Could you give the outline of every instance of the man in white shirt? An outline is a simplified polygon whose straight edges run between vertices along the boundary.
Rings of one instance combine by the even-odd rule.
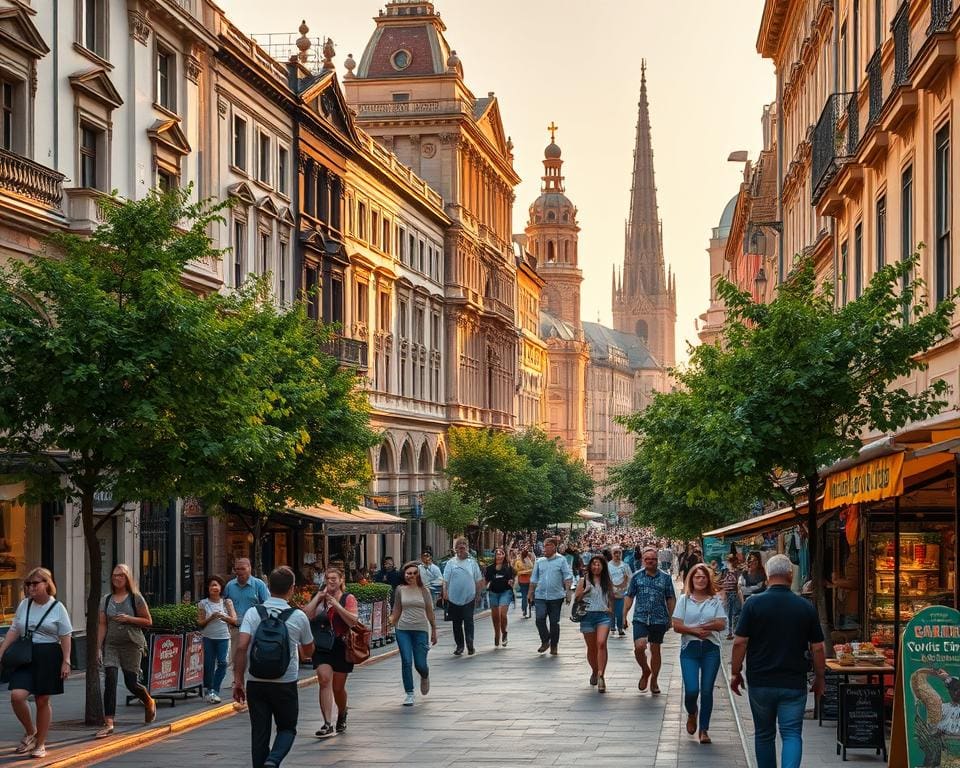
[[[297,683],[300,659],[310,659],[314,650],[313,637],[309,622],[303,611],[291,607],[288,602],[294,591],[295,575],[289,567],[281,566],[270,573],[268,580],[270,596],[262,605],[250,607],[244,615],[238,635],[234,659],[235,680],[233,687],[233,699],[241,704],[248,703],[251,725],[251,742],[252,764],[255,768],[277,768],[292,747],[295,738],[299,707]],[[289,662],[284,673],[275,679],[258,678],[248,673],[244,684],[252,644],[262,620],[260,607],[270,616],[284,616],[289,645]],[[270,741],[272,722],[276,722],[277,733],[271,748]]]
[[[455,647],[454,655],[462,656],[465,645],[469,656],[475,654],[474,639],[474,609],[483,589],[483,576],[476,561],[470,556],[466,539],[459,538],[454,541],[455,556],[446,562],[443,574],[443,597],[452,618]]]
[[[435,600],[440,596],[442,577],[442,573],[439,567],[433,562],[432,553],[428,550],[424,550],[421,554],[421,561],[418,567],[423,585],[429,589]]]
[[[612,559],[608,563],[608,570],[614,589],[614,626],[611,631],[616,630],[620,638],[625,636],[624,625],[624,602],[626,590],[632,576],[632,570],[622,558],[622,548],[616,544],[611,550]]]

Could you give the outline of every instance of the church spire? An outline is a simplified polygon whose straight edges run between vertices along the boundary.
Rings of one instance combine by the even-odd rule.
[[[630,213],[626,236],[624,265],[625,279],[625,292],[630,296],[659,294],[666,290],[663,252],[654,173],[653,151],[646,77],[646,65],[643,59],[641,66],[641,85],[638,110],[631,193]]]

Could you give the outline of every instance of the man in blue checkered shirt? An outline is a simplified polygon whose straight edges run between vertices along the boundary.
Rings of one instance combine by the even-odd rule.
[[[646,547],[642,553],[643,569],[636,572],[631,579],[625,600],[624,611],[625,618],[633,606],[633,633],[636,659],[642,671],[638,686],[640,691],[645,691],[649,682],[651,694],[659,694],[658,677],[661,666],[661,646],[675,606],[676,598],[672,577],[658,568],[658,553],[655,547]],[[650,649],[649,664],[647,657],[648,644]]]

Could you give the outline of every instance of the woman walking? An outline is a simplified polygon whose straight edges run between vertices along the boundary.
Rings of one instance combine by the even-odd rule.
[[[317,592],[304,609],[313,629],[315,648],[312,661],[319,683],[319,701],[325,724],[315,733],[318,738],[327,738],[345,731],[348,710],[346,684],[348,674],[353,671],[354,665],[347,660],[345,638],[350,627],[359,623],[357,601],[354,596],[343,592],[344,578],[343,571],[335,567],[328,567],[325,572],[325,586]],[[331,721],[334,703],[338,712],[335,728]]]
[[[740,575],[739,584],[739,588],[741,599],[741,603],[746,601],[751,596],[765,591],[767,584],[767,578],[765,570],[763,566],[761,556],[759,551],[751,551],[747,557],[746,570]]]
[[[534,567],[535,561],[528,548],[524,547],[520,552],[519,556],[514,563],[514,570],[516,574],[516,579],[520,587],[521,603],[522,614],[523,618],[529,618],[530,614],[530,607],[528,603],[528,596],[530,577]]]
[[[690,735],[696,734],[699,722],[699,743],[704,744],[712,743],[708,733],[713,705],[713,691],[720,664],[721,633],[727,625],[723,603],[717,595],[712,573],[706,564],[699,563],[692,566],[688,574],[684,593],[678,600],[672,617],[673,629],[682,635],[680,661],[684,692],[684,704],[688,714],[686,729]]]
[[[396,628],[396,638],[401,660],[402,679],[405,692],[404,706],[412,706],[414,702],[414,688],[412,670],[414,666],[420,677],[420,692],[425,696],[430,690],[429,671],[427,656],[430,646],[437,644],[437,632],[431,595],[422,582],[419,565],[415,560],[403,565],[402,574],[404,581],[395,591],[393,611],[388,618],[389,624]]]
[[[152,618],[146,602],[139,592],[130,568],[125,564],[118,564],[113,570],[111,577],[111,592],[105,599],[99,615],[98,638],[99,658],[104,670],[104,727],[96,733],[96,738],[104,738],[114,733],[118,679],[118,670],[122,671],[124,683],[129,692],[143,703],[145,710],[145,723],[149,724],[156,719],[156,704],[140,680],[142,658],[148,647],[142,630],[152,626]]]
[[[18,604],[12,625],[0,645],[0,660],[14,642],[21,638],[28,638],[31,643],[29,664],[12,668],[3,665],[0,680],[9,684],[11,706],[24,731],[24,735],[15,750],[15,754],[40,758],[46,755],[45,743],[52,716],[50,696],[64,693],[63,681],[69,676],[72,625],[65,607],[55,597],[57,590],[51,572],[44,568],[34,568],[26,577],[23,585],[28,596]],[[36,706],[36,725],[34,726],[28,701],[30,695],[34,695]]]
[[[513,590],[515,575],[513,567],[509,564],[505,552],[502,548],[497,548],[494,553],[494,562],[487,566],[485,573],[485,582],[488,595],[494,632],[494,638],[495,648],[502,644],[505,648],[508,640],[507,625],[507,613],[509,605],[513,598]]]
[[[223,597],[225,582],[223,578],[214,574],[209,580],[207,590],[209,596],[198,603],[198,620],[202,629],[204,656],[204,677],[203,684],[205,699],[210,703],[221,703],[220,690],[227,669],[228,650],[230,642],[230,627],[239,627],[242,621],[237,616],[232,600]]]
[[[740,572],[735,554],[728,554],[727,559],[727,567],[721,577],[721,586],[723,590],[723,596],[728,622],[726,640],[734,639],[733,633],[737,623],[742,605],[739,592],[739,584]]]
[[[607,642],[611,626],[614,601],[614,589],[605,558],[600,555],[594,555],[589,561],[585,575],[578,583],[575,593],[575,599],[584,601],[586,611],[580,623],[580,630],[585,640],[587,651],[587,659],[591,669],[590,685],[596,685],[599,693],[605,693],[606,689],[604,676],[608,657]]]

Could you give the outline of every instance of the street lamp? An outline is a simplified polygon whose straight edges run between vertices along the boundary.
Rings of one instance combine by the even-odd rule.
[[[766,295],[767,282],[767,278],[764,267],[761,265],[758,270],[754,279],[755,288],[758,301],[763,301]]]

